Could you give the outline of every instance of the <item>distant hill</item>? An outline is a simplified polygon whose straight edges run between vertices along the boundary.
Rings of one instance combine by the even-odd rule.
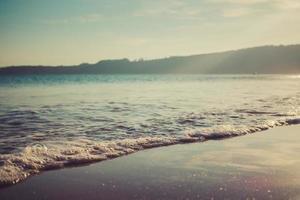
[[[289,45],[287,46],[266,46],[235,50],[217,53],[204,54],[188,56],[181,56],[150,60],[129,61],[128,59],[110,60],[104,60],[94,64],[85,64],[70,66],[13,66],[0,68],[0,75],[13,74],[250,74],[254,73],[263,74],[285,74],[300,73],[300,45]]]

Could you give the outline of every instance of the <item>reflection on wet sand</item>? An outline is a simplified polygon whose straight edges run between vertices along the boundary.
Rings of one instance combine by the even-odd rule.
[[[14,186],[0,189],[0,199],[18,199],[21,195],[23,199],[60,199],[64,198],[81,199],[123,199],[300,199],[300,159],[298,154],[300,149],[300,137],[299,132],[300,126],[290,126],[276,128],[264,132],[246,136],[218,141],[210,141],[202,143],[178,145],[147,150],[105,162],[77,168],[72,168],[55,171],[51,171],[35,176],[24,182]]]

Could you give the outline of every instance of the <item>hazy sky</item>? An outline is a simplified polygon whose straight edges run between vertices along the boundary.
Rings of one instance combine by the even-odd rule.
[[[300,0],[0,0],[0,66],[28,64],[60,65],[77,64],[84,62],[96,62],[102,59],[112,58],[151,58],[164,57],[172,55],[181,55],[196,54],[270,44],[287,44],[300,43]]]

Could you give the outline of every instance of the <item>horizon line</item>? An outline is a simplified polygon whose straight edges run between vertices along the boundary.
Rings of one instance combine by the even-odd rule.
[[[150,61],[157,60],[180,57],[187,57],[204,55],[217,54],[229,52],[236,51],[251,49],[255,48],[272,47],[278,47],[295,46],[300,45],[300,43],[292,43],[290,44],[268,44],[260,46],[253,46],[245,47],[234,49],[232,49],[217,51],[206,53],[198,53],[186,55],[178,55],[162,57],[152,58],[148,59],[144,58],[140,58],[130,59],[125,57],[121,58],[109,58],[103,59],[93,63],[87,62],[82,62],[78,64],[74,64],[64,65],[65,64],[57,65],[37,64],[36,65],[32,64],[12,65],[0,66],[0,68],[20,67],[71,67],[83,65],[91,65],[96,64],[102,61],[106,61],[123,60],[127,60],[130,62]]]

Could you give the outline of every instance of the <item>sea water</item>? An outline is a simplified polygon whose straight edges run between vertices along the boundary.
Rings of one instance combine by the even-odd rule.
[[[248,134],[264,130],[276,126],[295,124],[300,123],[300,76],[294,75],[39,75],[28,75],[24,76],[0,76],[0,185],[15,183],[42,170],[51,169],[109,159],[147,148],[181,143],[198,142]]]

